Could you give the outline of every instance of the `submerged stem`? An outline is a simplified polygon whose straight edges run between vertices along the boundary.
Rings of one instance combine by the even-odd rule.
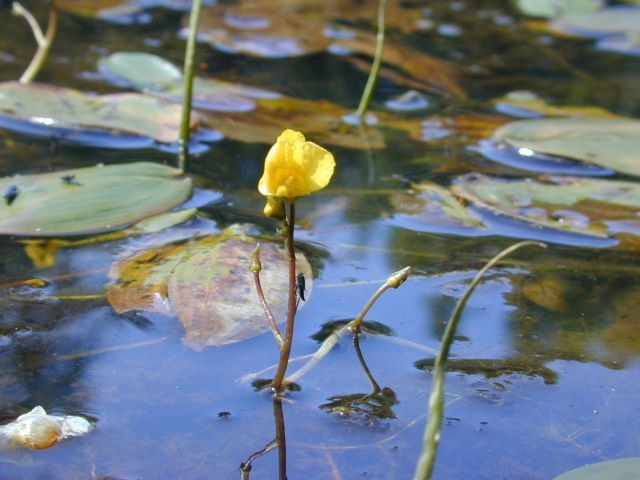
[[[376,47],[373,61],[369,76],[358,107],[357,115],[361,122],[362,118],[366,111],[370,102],[377,80],[381,64],[384,47],[385,35],[385,24],[386,0],[379,0],[378,19],[378,29],[376,37]]]
[[[48,55],[57,31],[58,15],[55,5],[52,3],[49,12],[49,19],[46,34],[43,34],[41,29],[38,23],[31,13],[18,2],[14,1],[12,4],[12,12],[16,15],[22,16],[27,21],[32,31],[38,46],[37,50],[29,65],[19,79],[20,83],[24,84],[33,81],[41,69]]]
[[[441,347],[438,355],[435,360],[432,378],[432,387],[429,400],[428,419],[423,438],[423,448],[414,473],[414,480],[430,480],[433,471],[440,435],[444,406],[444,386],[446,365],[450,349],[461,314],[469,297],[486,272],[504,257],[525,246],[538,246],[546,249],[546,244],[532,241],[523,241],[508,247],[495,256],[478,272],[462,296],[458,301],[447,323],[442,339]]]
[[[189,22],[189,28],[184,62],[183,73],[184,86],[183,91],[183,101],[179,143],[178,162],[178,167],[180,171],[184,172],[186,167],[186,162],[188,155],[188,144],[190,136],[190,125],[194,67],[195,51],[196,41],[200,17],[202,0],[193,0],[192,5]]]
[[[288,230],[286,242],[287,250],[289,254],[289,281],[288,310],[284,341],[281,349],[279,361],[275,376],[272,381],[272,388],[278,396],[282,390],[282,384],[286,373],[293,340],[294,323],[296,311],[296,262],[294,242],[295,216],[295,204],[290,202],[289,207]]]

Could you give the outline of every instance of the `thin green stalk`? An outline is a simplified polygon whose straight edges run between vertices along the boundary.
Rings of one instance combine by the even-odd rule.
[[[369,105],[377,81],[383,55],[385,36],[385,26],[386,0],[379,0],[378,19],[378,29],[376,37],[376,47],[372,67],[356,113],[361,122]]]
[[[508,247],[492,258],[476,275],[463,295],[458,301],[447,323],[442,339],[441,347],[438,356],[436,357],[432,376],[432,385],[428,410],[428,421],[424,432],[422,452],[418,460],[413,480],[430,480],[433,471],[440,435],[444,406],[444,388],[446,365],[450,349],[461,314],[469,297],[486,272],[504,257],[525,246],[538,246],[545,249],[547,244],[531,241],[523,241]]]
[[[188,144],[190,137],[190,124],[192,96],[195,58],[196,42],[201,11],[201,0],[193,0],[192,5],[189,22],[189,29],[185,55],[183,73],[184,80],[182,116],[181,120],[180,131],[178,159],[178,167],[181,172],[185,171],[188,154]]]
[[[294,323],[296,311],[296,263],[294,241],[295,217],[295,204],[290,202],[289,206],[288,231],[286,244],[289,255],[289,283],[288,310],[284,341],[282,345],[277,370],[272,382],[272,388],[277,396],[282,392],[282,385],[286,372],[290,355],[293,339]]]
[[[43,35],[41,28],[31,13],[18,2],[14,1],[12,4],[12,12],[16,15],[22,16],[28,23],[32,31],[38,46],[37,50],[29,65],[20,78],[19,81],[24,84],[33,81],[41,69],[45,62],[51,47],[57,31],[58,15],[55,5],[52,2],[49,12],[49,19],[46,34]]]

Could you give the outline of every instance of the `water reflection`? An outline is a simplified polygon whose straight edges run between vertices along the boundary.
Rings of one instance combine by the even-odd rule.
[[[393,419],[397,418],[392,408],[398,401],[395,393],[390,387],[385,387],[381,388],[373,376],[365,360],[360,347],[360,333],[356,333],[353,337],[353,345],[359,362],[373,390],[369,393],[358,393],[332,396],[328,398],[329,402],[318,406],[329,413],[335,413],[342,417],[351,418],[357,418],[366,423],[373,423],[378,420],[387,419]]]

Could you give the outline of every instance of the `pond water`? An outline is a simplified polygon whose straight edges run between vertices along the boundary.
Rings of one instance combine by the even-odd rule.
[[[536,161],[487,142],[499,126],[526,116],[544,116],[497,99],[517,90],[556,106],[598,107],[629,118],[640,116],[640,61],[637,56],[602,50],[593,39],[558,35],[544,28],[547,21],[524,15],[513,2],[481,1],[389,2],[385,64],[370,108],[380,123],[359,128],[342,123],[341,116],[356,109],[367,77],[378,2],[321,1],[289,2],[289,16],[275,12],[281,2],[212,6],[203,13],[210,37],[203,34],[197,50],[197,75],[258,87],[307,102],[262,106],[255,112],[204,112],[202,122],[210,130],[186,168],[197,189],[188,206],[199,208],[196,217],[164,234],[92,238],[83,235],[53,251],[51,242],[30,248],[22,239],[6,235],[0,244],[0,423],[5,424],[40,404],[51,414],[84,416],[96,427],[86,436],[64,440],[48,449],[0,448],[0,479],[238,479],[239,465],[274,439],[274,406],[267,392],[256,392],[247,378],[270,378],[279,353],[269,332],[232,344],[194,349],[182,344],[183,326],[173,315],[152,310],[117,314],[105,295],[111,264],[123,254],[167,238],[188,238],[219,231],[236,223],[250,224],[255,234],[274,235],[275,223],[261,215],[264,201],[256,189],[268,148],[283,127],[298,129],[333,152],[338,165],[331,185],[320,193],[297,201],[298,239],[313,268],[313,291],[297,319],[292,357],[312,354],[319,344],[310,337],[326,323],[353,318],[389,274],[410,265],[414,272],[405,284],[383,295],[366,318],[392,328],[393,335],[364,334],[360,340],[362,355],[384,394],[377,404],[346,414],[332,403],[350,395],[365,397],[372,389],[348,337],[298,382],[301,388],[283,401],[288,479],[411,478],[421,447],[431,381],[430,366],[449,315],[475,273],[497,252],[522,238],[546,241],[548,249],[523,248],[488,273],[464,309],[447,374],[445,419],[434,479],[548,479],[585,464],[639,455],[637,402],[640,385],[640,280],[638,203],[619,211],[605,202],[591,212],[605,234],[591,235],[580,229],[558,229],[498,213],[462,194],[463,223],[443,214],[424,185],[460,186],[464,174],[487,175],[504,180],[540,179],[543,173],[633,182],[640,172],[637,156],[626,169],[539,156]],[[96,2],[85,17],[72,9],[83,2],[61,1],[58,36],[37,81],[99,94],[134,90],[98,66],[99,61],[118,51],[147,52],[182,65],[184,11],[164,8],[161,2],[119,2],[141,8],[94,17],[100,3],[112,8],[117,2]],[[151,142],[136,149],[92,147],[59,139],[37,138],[13,130],[10,120],[0,131],[0,176],[142,161],[176,165],[175,148]],[[18,79],[36,48],[25,22],[0,9],[0,82]],[[273,451],[253,461],[252,478],[278,478],[278,454]],[[227,27],[257,29],[270,21],[269,37],[240,41],[219,25],[225,18]],[[25,1],[42,24],[47,22],[47,5]],[[564,208],[565,224],[580,225],[585,213]],[[370,42],[358,47],[353,31]]]

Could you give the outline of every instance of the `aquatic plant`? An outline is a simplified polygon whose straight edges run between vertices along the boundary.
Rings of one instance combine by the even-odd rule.
[[[329,184],[335,168],[335,159],[329,151],[314,143],[306,140],[303,133],[288,129],[283,131],[269,151],[265,159],[264,172],[258,184],[258,191],[267,197],[267,203],[264,210],[265,215],[283,220],[282,230],[286,236],[286,247],[289,254],[289,287],[287,320],[285,332],[280,348],[280,361],[271,385],[275,394],[280,396],[292,345],[296,308],[296,293],[304,299],[304,282],[300,289],[297,277],[294,241],[295,219],[295,202],[300,197],[308,195],[325,187]],[[258,275],[259,252],[256,252],[253,271]],[[264,306],[266,302],[262,295],[261,300]],[[276,328],[273,335],[279,336]],[[262,290],[257,286],[259,294]]]

